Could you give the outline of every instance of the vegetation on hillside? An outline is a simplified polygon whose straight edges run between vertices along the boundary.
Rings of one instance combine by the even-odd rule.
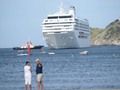
[[[95,28],[91,28],[91,39],[95,38],[97,36],[101,33],[102,33],[104,29]]]
[[[92,40],[91,41],[92,45],[120,45],[120,20],[118,19],[117,19],[111,23],[107,26],[105,27],[107,28],[100,30],[102,29],[96,28],[92,28],[92,29],[91,32],[92,30],[91,34],[92,38],[91,37]]]

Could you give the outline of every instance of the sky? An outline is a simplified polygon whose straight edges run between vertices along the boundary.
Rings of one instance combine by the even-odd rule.
[[[41,26],[43,19],[45,19],[46,18],[48,14],[52,14],[58,11],[59,11],[59,9],[62,2],[65,9],[65,11],[69,10],[69,6],[73,5],[76,9],[76,15],[81,19],[88,19],[91,28],[92,27],[105,28],[107,25],[116,19],[118,19],[120,16],[120,0],[0,0],[0,48],[10,48],[23,45],[24,44],[29,40],[35,45],[45,45],[46,47],[46,43],[43,38],[42,30],[42,26]]]

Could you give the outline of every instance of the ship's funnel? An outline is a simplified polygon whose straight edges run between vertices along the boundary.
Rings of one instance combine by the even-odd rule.
[[[74,6],[70,6],[70,8],[69,13],[73,15],[74,18],[75,16],[75,7]]]

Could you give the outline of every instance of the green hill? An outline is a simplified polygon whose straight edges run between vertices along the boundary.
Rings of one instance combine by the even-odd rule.
[[[118,19],[114,21],[107,26],[106,27],[105,29],[93,28],[91,30],[91,45],[120,45],[120,20]]]
[[[92,39],[96,37],[98,35],[103,32],[104,29],[95,28],[91,28],[91,37]]]

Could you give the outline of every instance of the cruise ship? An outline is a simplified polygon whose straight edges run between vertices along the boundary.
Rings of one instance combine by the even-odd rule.
[[[63,5],[61,5],[60,11],[56,13],[48,15],[46,18],[46,19],[43,20],[42,25],[42,32],[45,40],[47,44],[51,49],[55,49],[70,48],[75,48],[90,47],[90,29],[88,20],[86,19],[81,20],[76,17],[75,7],[74,6],[70,6],[68,13],[67,11],[66,13],[63,7]]]

